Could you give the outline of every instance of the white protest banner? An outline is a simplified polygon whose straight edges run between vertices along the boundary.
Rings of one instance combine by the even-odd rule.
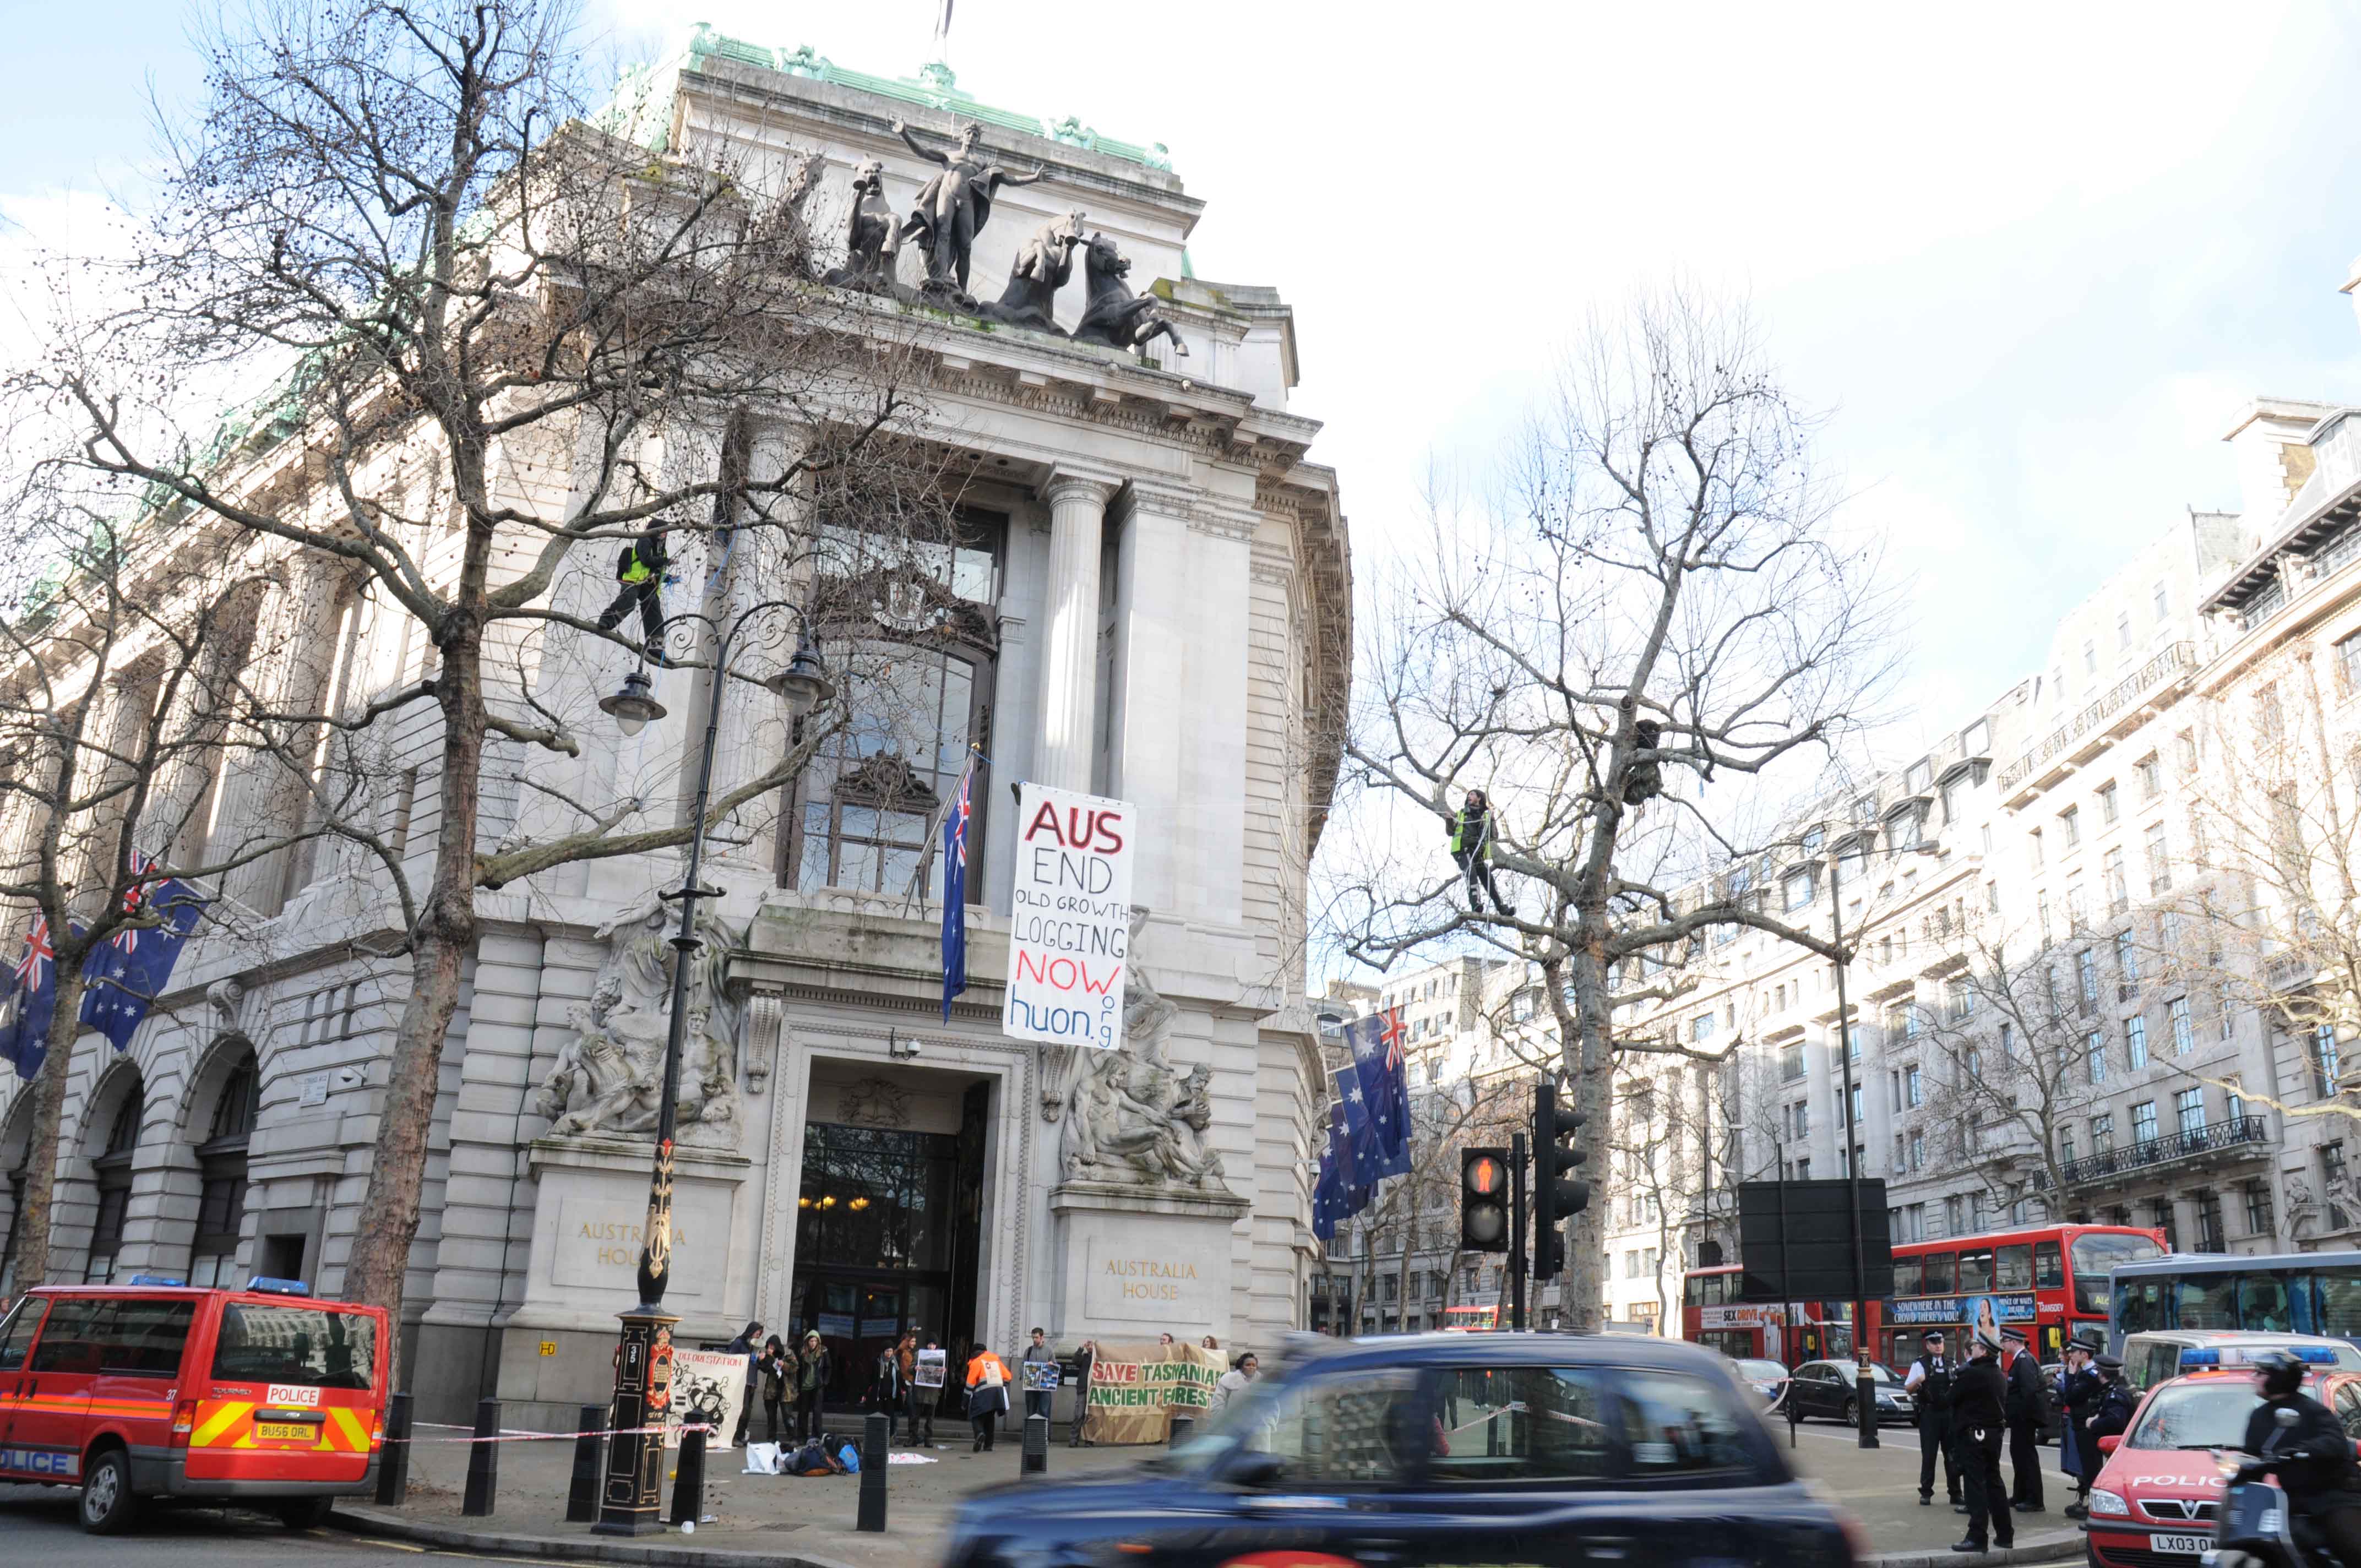
[[[700,1420],[710,1428],[706,1440],[708,1450],[729,1447],[745,1391],[748,1358],[743,1353],[673,1350],[672,1394],[665,1418],[667,1445],[677,1448],[681,1425]]]
[[[1008,976],[1004,1003],[1003,1033],[1010,1037],[1112,1049],[1122,1045],[1124,986],[1130,924],[1131,847],[1137,837],[1137,816],[1129,804],[1025,783],[1020,796]]]
[[[939,1389],[944,1386],[946,1361],[946,1352],[939,1348],[918,1350],[912,1380],[914,1387]]]

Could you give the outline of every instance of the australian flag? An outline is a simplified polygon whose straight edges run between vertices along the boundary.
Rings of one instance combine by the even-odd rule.
[[[1313,1194],[1313,1231],[1323,1242],[1332,1241],[1338,1224],[1364,1210],[1371,1195],[1369,1187],[1355,1184],[1348,1117],[1340,1080],[1338,1096],[1330,1102],[1328,1130]]]
[[[146,928],[126,927],[91,952],[83,965],[85,986],[80,1022],[104,1036],[118,1052],[126,1049],[134,1032],[151,1009],[156,997],[166,989],[182,948],[202,916],[205,900],[197,889],[175,878],[154,883],[137,883],[126,896],[126,912],[148,905],[163,919],[160,925]]]
[[[55,952],[45,916],[38,914],[25,939],[24,952],[16,965],[5,1021],[0,1021],[0,1057],[11,1062],[21,1079],[33,1080],[46,1056],[48,1036],[55,1008]]]
[[[1344,1168],[1352,1188],[1369,1190],[1389,1173],[1389,1159],[1368,1114],[1366,1096],[1356,1068],[1348,1066],[1334,1073],[1333,1086],[1345,1124],[1346,1159]]]
[[[1347,1033],[1364,1109],[1380,1157],[1382,1175],[1405,1175],[1411,1168],[1409,1144],[1411,1120],[1404,1049],[1407,1029],[1400,1008],[1383,1010],[1354,1023]]]
[[[956,795],[943,820],[944,902],[940,947],[942,975],[942,1016],[948,1023],[953,999],[967,989],[965,894],[973,766],[972,757],[960,777]]]

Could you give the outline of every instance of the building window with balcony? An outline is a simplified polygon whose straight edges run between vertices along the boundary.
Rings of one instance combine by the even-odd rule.
[[[2091,1120],[2091,1132],[2093,1156],[2113,1153],[2114,1123],[2111,1113],[2092,1116]]]
[[[2243,1097],[2240,1078],[2234,1076],[2225,1080],[2224,1084],[2227,1102],[2227,1118],[2234,1125],[2244,1121],[2246,1115],[2246,1106]]]
[[[2110,780],[2096,792],[2101,809],[2103,825],[2113,826],[2119,818],[2118,793],[2116,784]]]
[[[2156,753],[2152,752],[2136,764],[2143,800],[2154,800],[2161,795],[2161,762]]]
[[[2083,1044],[2090,1081],[2094,1084],[2103,1082],[2107,1076],[2106,1050],[2103,1032],[2093,1030],[2085,1036]]]
[[[2127,1047],[2127,1062],[2131,1070],[2139,1071],[2149,1063],[2144,1016],[2136,1015],[2125,1021]]]
[[[2103,878],[2110,916],[2119,916],[2127,911],[2129,905],[2127,881],[2123,852],[2120,847],[2107,850],[2103,862]]]
[[[2174,1051],[2177,1056],[2186,1056],[2193,1047],[2193,1028],[2188,998],[2184,995],[2171,999],[2167,1004],[2169,1022]]]
[[[2076,1158],[2076,1146],[2072,1126],[2069,1124],[2059,1130],[2059,1152],[2061,1165],[2070,1165]]]
[[[2155,1101],[2144,1101],[2132,1106],[2132,1135],[2136,1146],[2155,1142],[2158,1135],[2157,1106]]]
[[[2175,1100],[2177,1130],[2183,1134],[2202,1134],[2206,1128],[2206,1115],[2202,1087],[2194,1087],[2175,1092]]]
[[[2099,995],[2095,967],[2095,956],[2092,949],[2085,948],[2079,951],[2076,957],[2076,967],[2078,996],[2083,1011],[2087,1013],[2096,1006]]]
[[[2114,960],[2125,982],[2136,982],[2139,977],[2136,950],[2133,934],[2129,929],[2117,934],[2114,939]]]
[[[2172,885],[2166,825],[2158,821],[2150,825],[2146,831],[2144,851],[2149,894],[2156,895],[2168,892]]]
[[[2157,1199],[2153,1205],[2153,1227],[2164,1233],[2166,1251],[2179,1252],[2177,1221],[2175,1206],[2169,1199]]]
[[[2270,1188],[2264,1181],[2249,1181],[2244,1190],[2246,1224],[2250,1237],[2268,1237],[2275,1232],[2275,1220]]]
[[[2081,828],[2079,817],[2079,807],[2068,807],[2059,817],[2063,834],[2065,848],[2070,850],[2079,847],[2081,840]]]
[[[2335,1028],[2333,1024],[2324,1023],[2315,1026],[2312,1036],[2311,1058],[2315,1093],[2320,1098],[2327,1098],[2335,1093],[2340,1074],[2338,1047]]]

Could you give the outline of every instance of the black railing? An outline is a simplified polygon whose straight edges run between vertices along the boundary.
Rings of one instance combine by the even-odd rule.
[[[2061,1176],[2069,1184],[2081,1184],[2209,1153],[2268,1143],[2268,1128],[2264,1117],[2247,1116],[2136,1143],[2122,1149],[2104,1151],[2066,1163],[2061,1168]]]

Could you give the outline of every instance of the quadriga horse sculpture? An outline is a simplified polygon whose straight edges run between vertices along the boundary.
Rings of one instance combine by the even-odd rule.
[[[1159,335],[1170,339],[1178,356],[1188,356],[1190,350],[1170,322],[1157,313],[1155,296],[1135,296],[1123,280],[1131,266],[1104,233],[1093,233],[1085,252],[1085,269],[1088,301],[1082,319],[1071,334],[1073,340],[1135,351]]]

